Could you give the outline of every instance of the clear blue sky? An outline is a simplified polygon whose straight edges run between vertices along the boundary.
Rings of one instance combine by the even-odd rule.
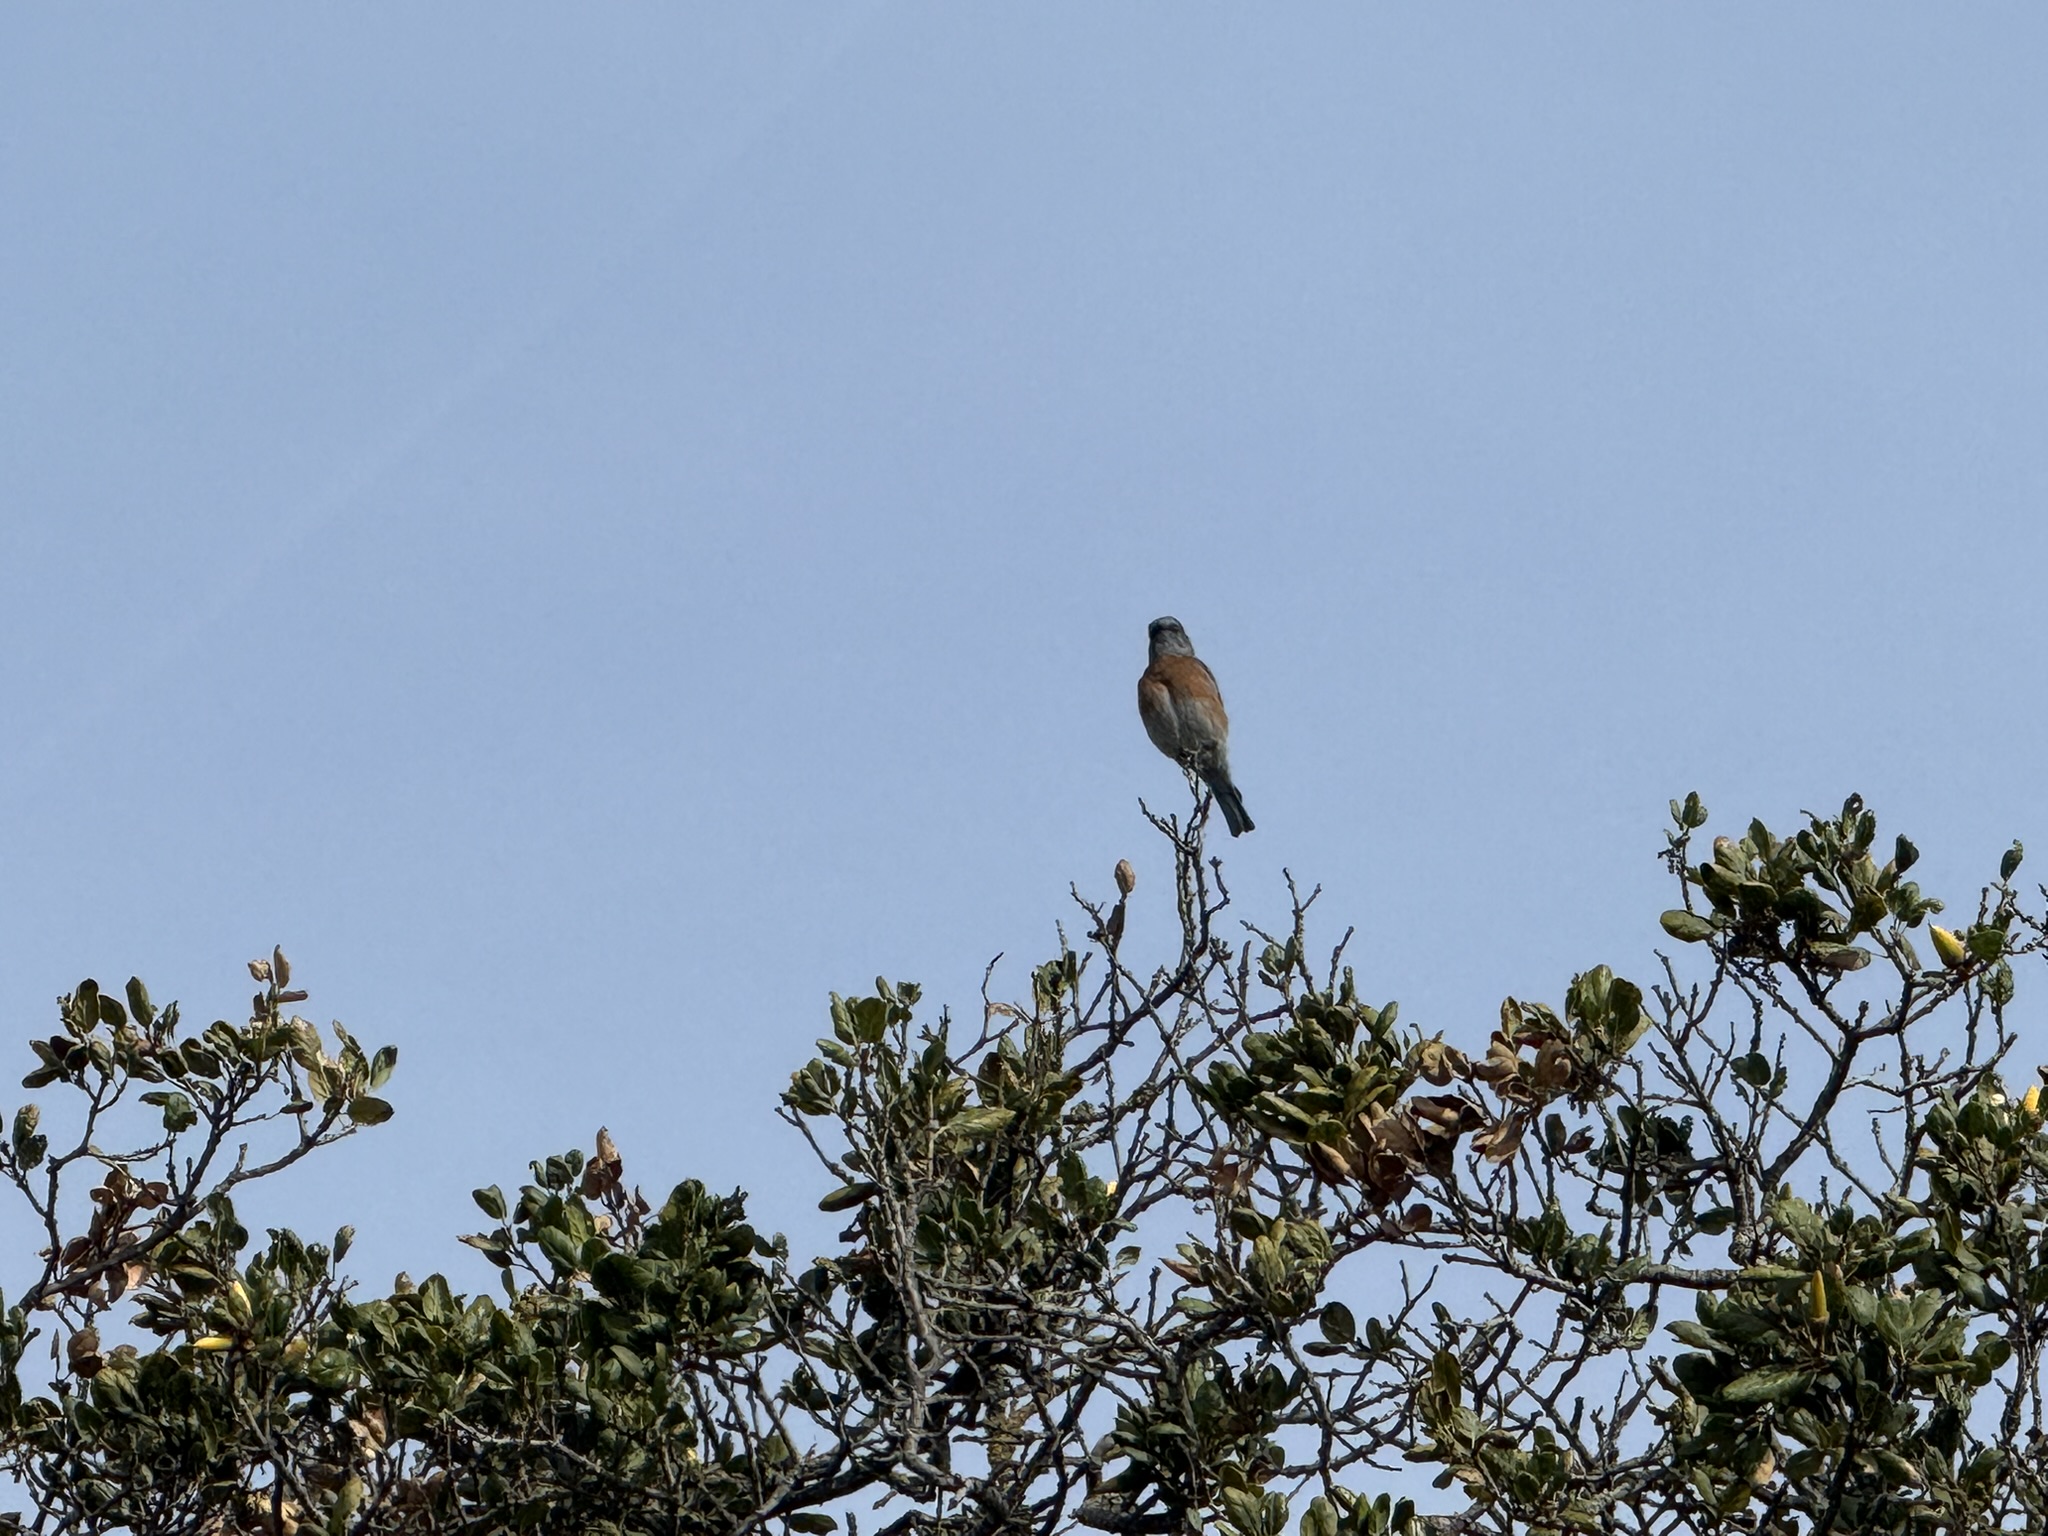
[[[1927,883],[1962,894],[2016,834],[2048,854],[2039,666],[2048,452],[2048,13],[2036,7],[949,6],[545,8],[495,3],[401,8],[9,9],[0,41],[0,1049],[54,1023],[50,1000],[82,977],[142,975],[200,1019],[247,1013],[243,960],[281,940],[314,993],[310,1011],[402,1048],[395,1122],[327,1158],[255,1215],[358,1222],[364,1273],[466,1265],[467,1191],[609,1126],[650,1194],[687,1175],[754,1188],[762,1224],[815,1234],[815,1182],[770,1107],[825,1022],[825,993],[904,976],[969,1012],[988,958],[1021,991],[1077,881],[1101,893],[1119,855],[1139,863],[1141,924],[1164,908],[1164,870],[1135,804],[1179,805],[1178,775],[1144,740],[1132,700],[1149,618],[1176,613],[1223,681],[1254,835],[1226,851],[1245,915],[1275,918],[1282,867],[1320,883],[1370,991],[1476,1048],[1506,992],[1555,1000],[1572,971],[1603,960],[1646,980],[1665,893],[1655,859],[1667,797],[1698,787],[1718,818],[1788,823],[1857,789],[1927,850]]]

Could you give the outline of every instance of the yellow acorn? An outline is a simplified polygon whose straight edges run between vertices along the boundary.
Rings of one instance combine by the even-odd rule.
[[[1828,1320],[1829,1312],[1824,1275],[1819,1269],[1811,1273],[1807,1311],[1810,1319],[1816,1322],[1824,1323]]]
[[[203,1352],[216,1352],[232,1348],[235,1342],[233,1338],[225,1335],[209,1335],[193,1340],[193,1348]]]
[[[2031,1116],[2037,1118],[2041,1117],[2041,1107],[2042,1089],[2039,1084],[2029,1088],[2022,1101],[2024,1110]]]
[[[1961,969],[1969,963],[1969,953],[1962,940],[1953,932],[1937,925],[1929,925],[1935,949],[1943,965],[1952,970]]]
[[[308,1341],[303,1337],[295,1337],[287,1342],[282,1353],[283,1360],[289,1365],[295,1365],[306,1357],[310,1348]]]

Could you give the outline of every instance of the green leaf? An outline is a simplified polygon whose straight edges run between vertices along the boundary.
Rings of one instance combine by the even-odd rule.
[[[373,1089],[381,1088],[390,1078],[397,1062],[398,1052],[396,1046],[386,1045],[378,1050],[372,1059],[368,1073],[367,1086]]]
[[[154,1023],[157,1013],[145,986],[139,978],[131,976],[126,985],[129,1009],[139,1024],[146,1028]]]
[[[867,997],[855,1000],[850,1006],[850,1011],[854,1036],[860,1044],[879,1044],[884,1037],[889,1017],[888,1005],[881,998]]]
[[[2009,882],[2020,867],[2024,857],[2023,844],[2016,839],[2011,847],[2002,858],[2000,866],[2000,879]]]
[[[1228,1523],[1244,1536],[1264,1536],[1262,1499],[1259,1494],[1247,1489],[1227,1487],[1222,1490],[1222,1504]]]
[[[141,1102],[161,1110],[163,1127],[167,1133],[176,1134],[196,1124],[198,1116],[191,1099],[181,1091],[149,1092],[141,1096]]]
[[[366,1095],[350,1100],[347,1109],[348,1118],[355,1124],[369,1126],[381,1124],[391,1119],[395,1111],[387,1101]]]
[[[357,1362],[347,1351],[329,1346],[318,1351],[307,1364],[304,1373],[315,1385],[329,1391],[345,1390],[354,1383],[358,1370]]]
[[[505,1198],[501,1190],[495,1185],[475,1189],[471,1192],[473,1201],[488,1218],[501,1222],[506,1218],[507,1210]]]
[[[1335,1345],[1348,1345],[1356,1339],[1357,1333],[1356,1321],[1350,1309],[1342,1302],[1332,1302],[1322,1308],[1318,1320],[1321,1331],[1325,1339]]]
[[[1017,1117],[1014,1110],[1002,1107],[985,1107],[966,1111],[955,1116],[945,1125],[943,1134],[952,1142],[985,1140],[1001,1132]]]
[[[836,1213],[857,1207],[879,1193],[881,1187],[877,1183],[863,1181],[844,1185],[828,1194],[819,1201],[818,1207],[822,1212]]]
[[[789,1530],[808,1536],[822,1536],[837,1529],[837,1520],[828,1514],[807,1511],[788,1515],[785,1522]]]
[[[1859,970],[1868,964],[1872,958],[1870,951],[1853,945],[1825,942],[1814,942],[1807,945],[1804,952],[1806,957],[1816,968],[1838,973]]]
[[[2015,991],[2015,979],[2009,963],[2001,958],[1989,968],[1982,979],[1981,988],[1986,999],[1996,1005],[2001,1007],[2011,1002]]]
[[[1454,1396],[1462,1390],[1462,1368],[1457,1356],[1446,1350],[1438,1349],[1431,1357],[1430,1370],[1432,1385],[1437,1392],[1446,1396]]]
[[[2013,1352],[2011,1342],[2004,1336],[1994,1332],[1986,1332],[1980,1336],[1971,1354],[1992,1371],[2000,1369],[2011,1357]]]
[[[1753,1051],[1735,1060],[1731,1069],[1740,1080],[1753,1087],[1762,1088],[1770,1082],[1773,1072],[1771,1060],[1762,1053]]]
[[[558,1227],[545,1226],[538,1229],[536,1240],[538,1245],[562,1273],[573,1273],[582,1267],[582,1246],[568,1233]]]
[[[512,1262],[510,1254],[501,1239],[494,1234],[461,1234],[456,1240],[479,1251],[492,1263],[502,1269],[508,1268]]]
[[[1713,925],[1701,915],[1678,909],[1664,911],[1659,921],[1666,933],[1681,942],[1694,943],[1704,941],[1714,934]]]
[[[48,1144],[46,1137],[38,1133],[40,1110],[38,1105],[29,1102],[18,1110],[12,1125],[11,1140],[12,1149],[20,1171],[27,1172],[39,1166],[46,1156]]]
[[[1748,1372],[1732,1381],[1720,1394],[1728,1401],[1740,1403],[1774,1402],[1782,1400],[1808,1388],[1814,1380],[1812,1373],[1780,1367],[1765,1367]]]
[[[75,1038],[82,1039],[92,1031],[98,1020],[98,988],[95,980],[88,978],[79,983],[73,994],[72,1007],[66,1009],[63,1016],[64,1029]]]
[[[324,1104],[339,1097],[341,1085],[336,1074],[323,1063],[316,1061],[305,1067],[306,1093],[314,1100]]]

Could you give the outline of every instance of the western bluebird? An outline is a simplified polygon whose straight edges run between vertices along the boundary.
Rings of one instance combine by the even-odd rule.
[[[1228,720],[1217,683],[1209,668],[1197,656],[1179,620],[1163,616],[1149,625],[1149,663],[1138,684],[1139,711],[1148,736],[1159,750],[1198,775],[1213,793],[1233,838],[1255,829],[1227,767]]]

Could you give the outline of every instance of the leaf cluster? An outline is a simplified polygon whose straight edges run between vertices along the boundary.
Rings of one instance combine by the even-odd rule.
[[[978,1021],[928,1011],[910,982],[830,999],[829,1032],[793,1074],[778,1113],[817,1161],[816,1206],[844,1226],[824,1251],[800,1259],[750,1220],[747,1198],[687,1180],[643,1196],[611,1136],[533,1162],[527,1183],[473,1192],[485,1227],[462,1237],[494,1282],[471,1294],[440,1273],[372,1295],[345,1274],[349,1229],[320,1244],[278,1227],[259,1247],[235,1213],[238,1190],[389,1116],[394,1053],[306,1023],[282,952],[257,962],[250,1021],[190,1032],[135,981],[116,999],[88,981],[62,999],[25,1082],[60,1103],[17,1110],[0,1167],[42,1235],[33,1278],[0,1320],[0,1457],[37,1503],[18,1527],[87,1532],[832,1532],[966,1536],[1073,1531],[1398,1536],[1435,1532],[1988,1532],[2048,1525],[2041,1358],[2048,1331],[2048,1145],[2040,1088],[2012,1089],[2017,981],[2048,930],[2017,884],[2017,843],[1956,929],[1859,797],[1781,837],[1758,821],[1694,854],[1710,817],[1696,795],[1674,803],[1663,854],[1678,892],[1645,985],[1598,963],[1472,1027],[1425,1028],[1393,1002],[1367,1003],[1343,939],[1311,961],[1310,891],[1278,930],[1222,927],[1231,900],[1202,819],[1152,818],[1170,861],[1178,944],[1147,970],[1127,952],[1138,875],[1121,861],[1112,902],[1080,896],[1089,945],[1059,944],[1013,1001],[985,989]]]

